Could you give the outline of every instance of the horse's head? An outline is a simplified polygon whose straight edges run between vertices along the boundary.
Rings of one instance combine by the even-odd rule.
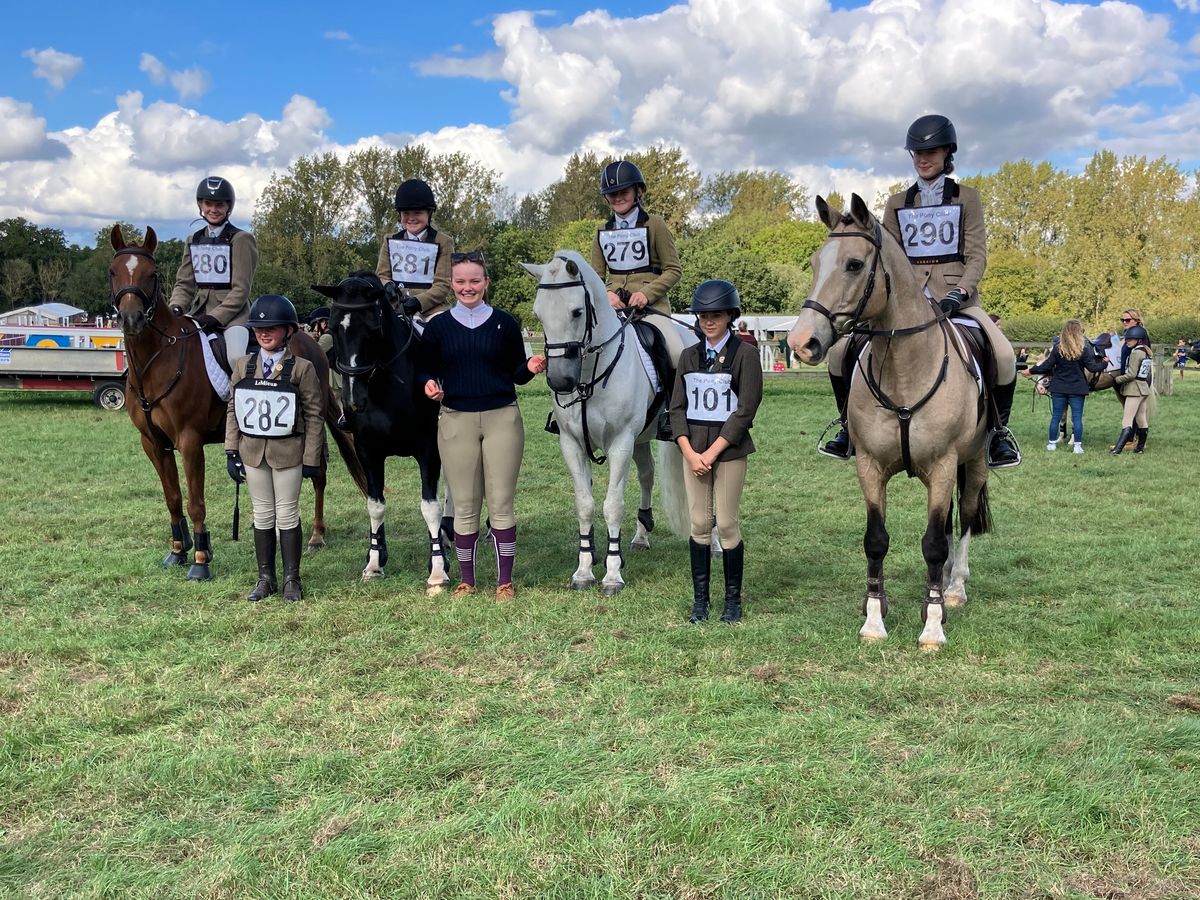
[[[811,365],[821,362],[832,345],[856,324],[878,314],[887,302],[887,291],[882,288],[887,275],[877,282],[884,237],[881,225],[857,194],[853,194],[848,214],[833,208],[819,195],[816,199],[817,213],[830,230],[829,237],[813,256],[811,262],[813,278],[810,298],[804,304],[788,337],[788,344],[802,361]]]
[[[547,361],[547,381],[553,392],[564,393],[576,390],[582,379],[582,364],[584,353],[592,344],[593,333],[601,317],[613,316],[604,283],[578,252],[571,250],[558,250],[551,261],[543,266],[523,262],[523,267],[539,281],[533,311],[543,328]]]
[[[330,299],[330,333],[333,339],[334,366],[343,376],[343,405],[352,412],[361,412],[368,404],[367,392],[370,375],[375,369],[390,362],[395,353],[390,325],[396,317],[389,301],[389,293],[376,274],[361,269],[352,273],[335,285],[312,285],[313,289]]]
[[[145,242],[141,245],[126,243],[120,226],[115,224],[109,234],[114,253],[109,272],[111,301],[124,334],[132,336],[139,334],[154,314],[159,302],[160,285],[154,254],[157,244],[157,237],[152,227],[147,227]]]

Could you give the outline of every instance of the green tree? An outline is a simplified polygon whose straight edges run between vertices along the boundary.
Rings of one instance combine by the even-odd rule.
[[[553,228],[584,219],[605,218],[608,214],[608,206],[599,191],[599,177],[605,164],[591,151],[583,153],[575,153],[567,160],[562,177],[544,190],[539,198],[539,205],[544,209],[546,224]]]
[[[32,299],[30,295],[36,282],[33,266],[25,258],[13,258],[4,260],[0,265],[0,290],[7,299],[11,308],[16,308],[26,305],[28,300]]]
[[[780,221],[799,218],[805,214],[808,203],[807,189],[781,172],[770,170],[742,170],[734,172],[721,172],[706,179],[701,197],[705,211],[716,216],[762,213],[773,219]]]

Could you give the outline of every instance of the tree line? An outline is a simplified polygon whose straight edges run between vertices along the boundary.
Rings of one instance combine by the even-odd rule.
[[[980,290],[985,308],[1004,317],[1006,330],[1016,339],[1047,339],[1070,316],[1097,330],[1113,325],[1119,310],[1132,306],[1188,338],[1200,336],[1196,299],[1200,283],[1200,176],[1162,158],[1122,157],[1100,150],[1078,174],[1026,159],[1004,164],[995,172],[961,178],[981,193],[988,225],[989,265]],[[323,302],[309,285],[335,282],[354,269],[374,269],[380,242],[398,228],[392,198],[400,182],[417,176],[432,184],[438,203],[434,226],[452,235],[461,250],[483,249],[492,274],[492,302],[531,324],[535,284],[518,263],[545,260],[559,247],[587,253],[608,211],[598,191],[598,175],[610,158],[588,152],[572,154],[559,178],[542,191],[518,197],[503,189],[499,174],[464,153],[436,154],[419,145],[304,156],[274,177],[259,199],[250,223],[261,252],[254,293],[282,293],[292,298],[303,313]],[[684,309],[696,284],[718,276],[737,284],[747,313],[793,313],[811,288],[810,256],[824,240],[825,228],[811,218],[811,189],[778,171],[724,171],[702,176],[678,148],[657,146],[626,156],[640,167],[649,186],[645,207],[663,215],[676,236],[684,276],[670,294],[674,308]],[[0,221],[0,293],[10,306],[59,298],[94,313],[108,309],[109,226],[99,230],[93,247],[67,246],[62,232],[17,218]],[[157,257],[167,291],[182,257],[182,240],[160,241]],[[888,193],[907,186],[899,183],[872,200],[881,212]],[[140,230],[121,222],[128,236],[141,240]],[[836,207],[845,201],[832,191],[826,198]],[[1156,341],[1175,337],[1157,328]]]

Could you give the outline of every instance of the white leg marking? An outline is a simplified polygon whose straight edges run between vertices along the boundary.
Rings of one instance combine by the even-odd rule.
[[[450,581],[443,557],[439,555],[433,555],[432,566],[427,582],[427,595],[432,595],[440,592]],[[420,503],[421,513],[431,537],[439,538],[442,506],[436,499],[429,501],[422,500]]]
[[[931,604],[927,607],[926,622],[918,640],[919,647],[923,650],[930,651],[937,651],[945,644],[946,639],[942,625],[942,606],[938,604]]]
[[[385,521],[386,502],[368,499],[367,505],[371,526],[371,531],[376,532]],[[362,573],[362,577],[366,579],[383,576],[384,572],[380,564],[380,553],[376,550],[370,550],[367,564]]]
[[[867,614],[864,623],[859,632],[860,639],[864,641],[882,641],[887,639],[888,635],[883,621],[881,599],[874,597],[868,597],[866,604]]]
[[[971,533],[968,529],[962,536],[957,547],[944,596],[946,606],[953,608],[960,607],[966,604],[967,600],[966,584],[969,578],[969,565],[968,561]]]

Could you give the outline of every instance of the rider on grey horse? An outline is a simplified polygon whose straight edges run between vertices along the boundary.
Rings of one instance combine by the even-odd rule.
[[[234,189],[230,181],[214,175],[201,181],[197,188],[196,197],[200,215],[206,224],[186,239],[184,253],[169,304],[177,313],[192,317],[205,332],[223,331],[227,359],[230,364],[245,355],[249,339],[248,321],[250,291],[258,260],[258,252],[254,236],[228,222],[235,203]]]

